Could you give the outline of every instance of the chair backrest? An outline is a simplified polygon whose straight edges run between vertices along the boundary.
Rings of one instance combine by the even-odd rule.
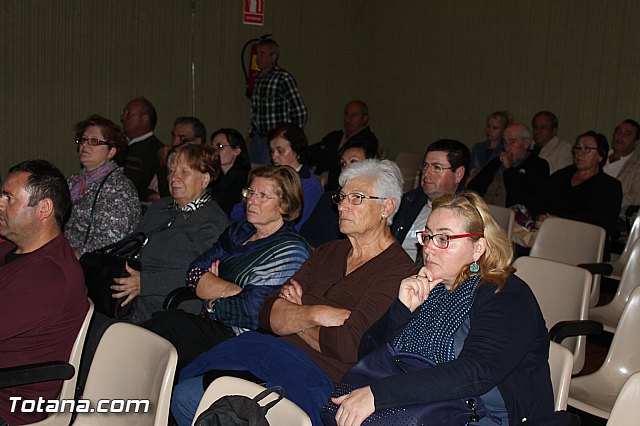
[[[525,256],[517,259],[513,265],[516,269],[516,275],[525,281],[532,290],[538,302],[547,326],[550,330],[557,322],[569,320],[586,320],[588,316],[589,293],[592,280],[591,274],[585,269],[550,260]],[[573,354],[573,373],[578,373],[584,366],[586,343],[586,336],[581,336],[565,339],[561,344]]]
[[[411,152],[399,152],[395,161],[402,173],[404,181],[403,192],[406,192],[417,187],[416,182],[420,183],[418,178],[420,171],[420,165],[424,158],[423,154]]]
[[[614,273],[617,272],[615,269],[619,269],[619,274],[623,270],[629,259],[631,253],[631,249],[640,236],[640,215],[637,215],[633,223],[632,227],[630,231],[623,251],[615,262],[611,262],[614,264]]]
[[[603,257],[606,234],[605,229],[592,224],[560,218],[547,218],[538,230],[529,256],[543,258],[574,265],[589,263],[601,262]]]
[[[624,383],[630,375],[640,371],[640,339],[638,336],[638,330],[640,330],[640,287],[637,287],[632,294],[624,309],[605,360],[598,372],[606,376],[609,381]]]
[[[640,371],[630,376],[625,383],[617,397],[609,418],[606,426],[626,426],[635,424],[638,420],[638,406],[640,406]]]
[[[621,300],[622,304],[626,304],[631,296],[634,289],[640,285],[640,239],[635,241],[629,251],[627,262],[623,270],[622,276],[615,295],[613,300],[617,299]]]
[[[491,213],[493,217],[500,226],[507,234],[510,238],[511,236],[515,220],[515,213],[511,209],[495,205],[489,204],[488,206]]]
[[[571,377],[573,366],[573,357],[570,351],[561,345],[550,340],[549,357],[549,364],[551,375],[551,379],[554,396],[554,407],[556,411],[561,410],[566,410]]]
[[[213,381],[209,386],[205,392],[196,411],[194,420],[214,402],[225,395],[243,395],[252,398],[264,390],[264,387],[252,382],[243,379],[227,376],[223,376]],[[286,426],[312,426],[311,420],[303,410],[294,403],[286,398],[284,398],[274,406],[267,412],[266,417],[271,425]],[[271,394],[262,401],[261,406],[277,398],[274,394]]]
[[[112,405],[106,405],[115,413],[79,413],[73,425],[106,425],[115,424],[138,425],[166,425],[169,413],[170,400],[177,360],[177,353],[172,344],[163,338],[141,327],[126,323],[115,323],[106,330],[99,343],[89,371],[82,399],[89,400],[95,405],[100,400],[110,400]]]
[[[68,362],[75,368],[75,374],[71,379],[64,381],[59,396],[59,400],[73,400],[74,398],[81,358],[85,341],[94,311],[94,303],[89,299],[89,307],[71,350],[70,356]],[[30,424],[33,426],[54,426],[61,425],[68,426],[71,420],[72,414],[69,409],[61,412],[53,412],[45,420]]]
[[[591,224],[560,218],[548,218],[542,224],[536,236],[529,256],[543,258],[574,265],[585,263],[595,263],[602,262],[606,236],[606,231],[601,227]],[[590,295],[589,306],[596,306],[600,295],[600,275],[595,275],[592,280],[592,285]]]

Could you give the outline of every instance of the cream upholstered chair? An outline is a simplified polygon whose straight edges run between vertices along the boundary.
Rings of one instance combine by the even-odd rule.
[[[625,426],[637,424],[639,422],[638,415],[638,408],[640,405],[640,372],[638,372],[629,377],[622,388],[615,402],[606,426]]]
[[[561,321],[584,320],[588,319],[588,309],[589,295],[592,279],[591,274],[585,269],[570,265],[545,259],[530,257],[520,257],[512,264],[516,269],[516,275],[526,282],[532,290],[540,307],[548,329]],[[573,373],[577,374],[584,366],[586,342],[586,336],[565,338],[561,344],[573,354]]]
[[[257,384],[243,379],[226,376],[218,378],[211,383],[205,392],[196,411],[193,424],[199,415],[208,408],[214,402],[220,398],[227,395],[243,395],[252,398],[266,389],[262,386]],[[276,426],[312,426],[311,420],[303,410],[294,403],[286,398],[284,398],[267,411],[266,417],[270,424]],[[271,394],[264,399],[262,404],[270,402],[276,398],[276,394]]]
[[[511,238],[512,233],[515,220],[515,213],[511,209],[495,205],[488,204],[488,206],[491,213],[493,217],[496,221],[507,234],[508,237]]]
[[[637,240],[630,249],[625,268],[622,272],[620,281],[616,292],[612,300],[607,304],[589,309],[589,319],[597,321],[603,324],[604,330],[614,334],[623,311],[634,289],[640,286],[640,240]]]
[[[609,418],[614,403],[624,384],[631,375],[640,371],[640,338],[638,338],[638,330],[640,330],[640,287],[634,290],[624,310],[604,363],[596,372],[587,375],[573,378],[570,386],[568,404],[573,407],[605,419]]]
[[[107,413],[102,412],[80,413],[73,424],[77,426],[122,424],[131,426],[135,425],[164,426],[168,421],[171,393],[177,361],[177,352],[171,343],[163,338],[141,327],[126,323],[115,323],[106,330],[99,343],[89,371],[82,398],[97,404],[99,400],[109,400],[128,404],[129,410],[118,404],[115,408],[121,412]],[[148,399],[148,404],[135,402]]]
[[[69,379],[64,380],[59,396],[58,400],[73,400],[75,393],[78,373],[82,354],[88,330],[94,311],[94,303],[89,299],[89,308],[72,347],[69,359],[65,369],[70,365],[73,367],[74,373]],[[48,426],[67,426],[71,421],[72,414],[70,409],[62,412],[53,412],[45,419],[35,423],[29,425]],[[30,366],[24,366],[25,370],[30,369]],[[38,377],[38,373],[32,370],[36,374],[32,377]],[[33,380],[28,383],[36,382],[40,380]],[[46,380],[52,380],[51,376]]]
[[[573,365],[573,356],[569,350],[557,343],[550,341],[549,356],[549,363],[551,375],[551,379],[554,396],[554,408],[556,411],[561,410],[566,410],[570,383]]]
[[[529,255],[533,257],[537,257],[556,261],[576,266],[580,264],[602,262],[605,244],[606,232],[603,228],[592,224],[554,217],[545,220],[538,231]],[[600,293],[600,275],[594,275],[590,293],[589,306],[593,307],[597,304]]]

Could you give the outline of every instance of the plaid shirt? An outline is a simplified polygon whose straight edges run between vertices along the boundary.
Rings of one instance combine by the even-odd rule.
[[[307,111],[293,76],[276,65],[266,76],[258,75],[255,80],[252,96],[250,132],[255,132],[265,135],[282,123],[291,122],[302,128],[306,122],[307,116]]]

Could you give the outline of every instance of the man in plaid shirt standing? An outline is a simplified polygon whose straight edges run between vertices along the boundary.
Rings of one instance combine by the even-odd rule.
[[[261,72],[255,78],[251,101],[251,117],[249,149],[250,158],[253,163],[270,164],[271,160],[268,136],[270,131],[284,123],[291,122],[302,128],[307,120],[307,111],[303,100],[297,88],[296,82],[292,75],[278,66],[277,62],[279,57],[279,47],[275,40],[265,38],[258,43],[256,61]]]

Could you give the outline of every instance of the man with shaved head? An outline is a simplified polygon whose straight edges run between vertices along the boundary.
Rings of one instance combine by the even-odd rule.
[[[310,150],[311,164],[315,166],[315,173],[319,175],[325,172],[329,172],[328,181],[324,189],[331,190],[337,189],[340,170],[339,159],[340,161],[340,153],[352,144],[357,144],[362,147],[377,152],[378,150],[378,141],[375,135],[368,126],[369,118],[368,106],[362,100],[352,100],[346,104],[344,111],[343,129],[334,131],[325,136],[321,141],[311,146]]]

